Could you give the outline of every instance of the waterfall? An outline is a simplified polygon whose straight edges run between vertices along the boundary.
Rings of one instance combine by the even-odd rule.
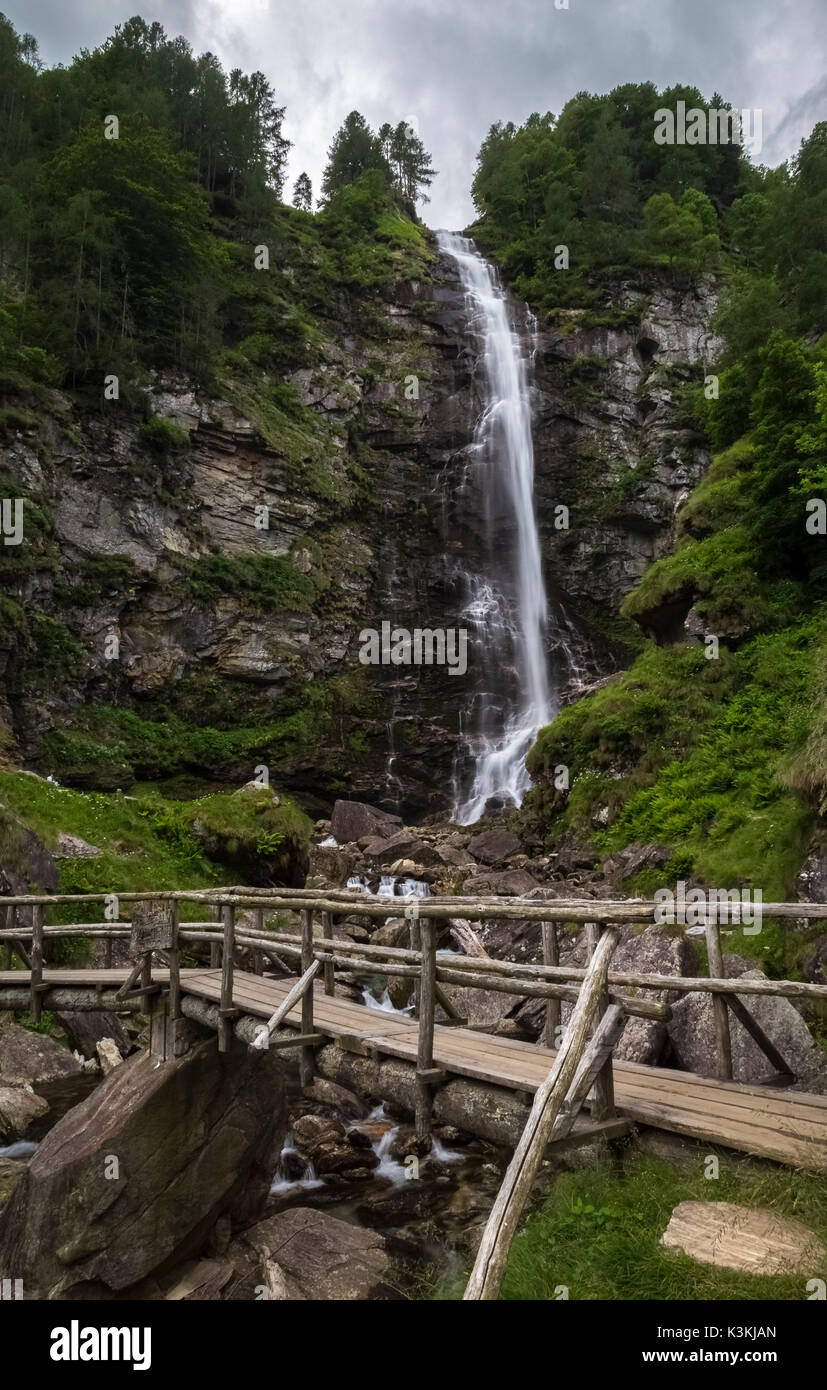
[[[479,681],[470,715],[463,723],[455,774],[453,819],[463,825],[480,818],[490,798],[504,806],[520,805],[530,782],[525,766],[526,753],[553,712],[547,672],[548,610],[533,499],[534,463],[527,363],[521,339],[511,322],[508,299],[492,267],[477,252],[472,242],[454,233],[438,232],[439,249],[455,260],[465,294],[470,333],[477,345],[484,404],[475,431],[463,490],[481,498],[485,530],[482,565],[474,573],[460,572],[466,599],[461,621],[467,628]]]

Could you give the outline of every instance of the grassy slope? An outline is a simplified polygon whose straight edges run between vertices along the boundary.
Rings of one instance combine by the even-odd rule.
[[[706,1158],[700,1154],[689,1164],[676,1166],[666,1160],[640,1156],[627,1159],[622,1174],[608,1164],[558,1176],[551,1194],[527,1219],[512,1244],[502,1294],[505,1300],[554,1301],[564,1285],[571,1300],[804,1300],[806,1278],[824,1276],[827,1265],[806,1275],[761,1276],[700,1264],[681,1253],[659,1245],[673,1209],[681,1201],[724,1201],[771,1211],[799,1221],[825,1240],[827,1236],[827,1192],[822,1178],[722,1153],[718,1180],[704,1178]],[[463,1282],[437,1291],[436,1297],[460,1297]]]

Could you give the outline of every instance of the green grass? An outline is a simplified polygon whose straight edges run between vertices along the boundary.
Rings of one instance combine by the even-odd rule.
[[[705,1157],[699,1149],[697,1157],[680,1166],[661,1159],[637,1155],[627,1158],[620,1173],[607,1164],[559,1176],[542,1206],[527,1217],[512,1243],[501,1297],[506,1300],[553,1301],[565,1285],[570,1300],[805,1300],[807,1278],[824,1276],[825,1268],[815,1268],[806,1275],[753,1275],[702,1264],[659,1244],[675,1205],[683,1201],[725,1201],[797,1219],[827,1242],[827,1189],[822,1178],[721,1153],[718,1180],[704,1178]],[[454,1288],[437,1296],[458,1296]]]
[[[718,660],[706,660],[701,646],[648,647],[626,674],[566,709],[540,735],[528,761],[536,783],[525,806],[553,845],[568,828],[589,836],[598,853],[608,854],[634,843],[662,843],[680,857],[672,877],[695,875],[710,886],[760,886],[766,901],[783,900],[792,889],[816,810],[800,793],[804,784],[814,800],[823,795],[824,774],[810,766],[805,777],[800,765],[821,690],[827,623],[823,610],[778,633],[761,635],[732,653],[722,646]],[[623,891],[647,892],[669,880],[670,866],[624,884]],[[552,773],[557,764],[569,766],[571,787],[567,798],[552,789]],[[594,818],[599,807],[609,807],[608,826],[598,827]]]

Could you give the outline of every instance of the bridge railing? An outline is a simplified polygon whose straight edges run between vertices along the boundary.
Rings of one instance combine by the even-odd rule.
[[[315,961],[322,968],[325,994],[333,994],[336,976],[362,978],[383,974],[411,979],[414,992],[414,1014],[419,1020],[417,1127],[427,1130],[434,1087],[444,1078],[434,1061],[434,1025],[438,1005],[451,1027],[466,1022],[442,986],[457,986],[545,1000],[543,1041],[551,1050],[560,1045],[562,1003],[576,1004],[589,968],[560,964],[558,928],[576,922],[586,926],[587,958],[593,957],[602,932],[625,922],[646,926],[656,921],[654,902],[453,897],[373,899],[355,891],[232,887],[228,889],[119,893],[118,905],[133,904],[130,920],[46,925],[45,910],[63,905],[103,902],[105,894],[29,895],[0,899],[0,969],[9,969],[13,951],[29,974],[29,1011],[37,1021],[50,986],[43,974],[50,940],[83,936],[106,941],[104,970],[112,962],[114,941],[128,939],[132,972],[115,996],[124,1006],[139,1000],[145,1012],[162,989],[173,1023],[180,1013],[180,954],[208,947],[211,968],[222,970],[218,1014],[219,1047],[227,1051],[240,1012],[234,1000],[234,973],[240,952],[255,974],[269,969],[302,976],[301,1015],[302,1077],[312,1078],[314,1053],[313,974],[306,978]],[[746,1007],[743,996],[770,996],[827,1001],[827,986],[801,981],[723,978],[719,926],[741,921],[741,905],[717,901],[705,912],[705,929],[711,977],[687,977],[610,969],[600,998],[599,1017],[613,1004],[622,1008],[625,1015],[663,1022],[670,1016],[670,1005],[637,992],[710,993],[713,1001],[718,1078],[732,1078],[729,1014],[734,1013],[781,1077],[793,1075],[788,1064]],[[437,949],[437,929],[449,921],[531,920],[541,924],[543,964],[504,960]],[[337,921],[352,916],[383,920],[401,912],[409,917],[410,945],[393,947],[335,935]],[[827,904],[780,903],[763,905],[765,918],[824,920]],[[611,1057],[599,1074],[592,1098],[593,1115],[611,1115],[613,1106]],[[290,912],[300,916],[301,931],[267,927],[267,918]],[[215,915],[208,921],[183,921],[180,908],[201,903]],[[152,972],[159,960],[167,973],[162,982]]]

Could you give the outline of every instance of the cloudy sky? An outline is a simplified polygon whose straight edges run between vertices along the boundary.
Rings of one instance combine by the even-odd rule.
[[[827,34],[823,0],[568,0],[568,8],[556,8],[565,0],[145,0],[0,0],[0,7],[20,30],[36,34],[46,63],[68,62],[79,49],[99,45],[114,26],[136,12],[161,21],[169,34],[184,33],[196,51],[213,50],[227,68],[263,69],[287,110],[286,133],[292,141],[289,184],[305,168],[317,189],[330,139],[349,111],[358,108],[373,126],[405,119],[417,127],[440,172],[422,215],[432,226],[463,227],[472,217],[469,189],[478,147],[494,120],[521,122],[534,110],[558,113],[567,99],[581,89],[602,93],[623,82],[651,80],[661,87],[680,81],[695,84],[709,97],[717,90],[736,107],[763,110],[763,163],[775,164],[791,156],[816,121],[827,119]]]

